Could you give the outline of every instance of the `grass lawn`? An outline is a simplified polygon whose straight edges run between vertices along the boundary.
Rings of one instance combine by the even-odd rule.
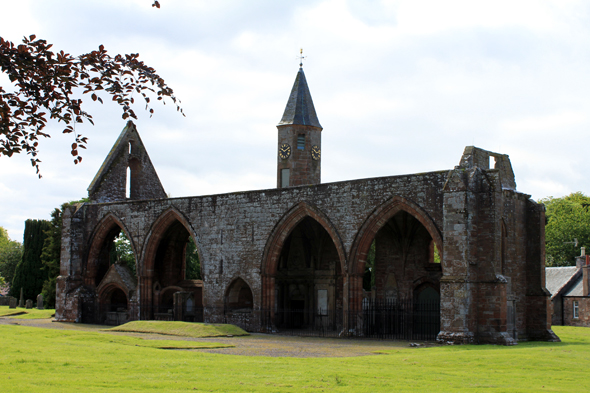
[[[343,358],[283,358],[225,355],[204,353],[197,350],[167,350],[139,345],[150,340],[105,333],[47,329],[0,324],[0,389],[4,392],[29,391],[66,392],[73,391],[96,392],[110,389],[118,391],[262,391],[356,391],[367,392],[418,391],[422,392],[475,391],[514,392],[562,391],[567,392],[590,391],[590,379],[584,376],[584,365],[590,361],[590,328],[555,327],[555,331],[564,342],[558,343],[532,342],[509,347],[487,345],[477,346],[450,346],[423,348],[404,348],[392,350],[380,355]]]
[[[107,329],[108,331],[125,332],[152,333],[196,338],[207,337],[222,337],[230,335],[235,336],[244,336],[250,334],[236,326],[224,324],[209,324],[199,323],[177,322],[155,321],[134,321],[113,328]]]
[[[10,317],[16,319],[40,319],[51,318],[55,313],[55,309],[39,310],[35,308],[31,309],[19,308],[11,309],[7,306],[0,306],[0,317]]]

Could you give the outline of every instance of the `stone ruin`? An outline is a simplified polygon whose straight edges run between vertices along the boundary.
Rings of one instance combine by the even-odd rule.
[[[417,174],[390,176],[321,184],[321,128],[302,69],[300,69],[278,128],[277,188],[271,189],[168,199],[134,123],[128,122],[88,189],[90,201],[66,208],[63,215],[61,270],[57,281],[56,320],[95,323],[120,323],[130,320],[171,319],[234,323],[251,331],[279,331],[283,325],[304,330],[329,327],[342,335],[361,335],[384,324],[366,315],[367,305],[424,300],[436,302],[436,334],[443,342],[514,344],[521,340],[559,340],[552,332],[548,316],[549,295],[545,287],[544,252],[545,208],[517,189],[509,157],[468,145],[455,168]],[[109,248],[121,231],[128,237],[136,262],[136,276],[123,266],[109,263]],[[203,280],[187,280],[185,250],[190,238],[196,244]]]

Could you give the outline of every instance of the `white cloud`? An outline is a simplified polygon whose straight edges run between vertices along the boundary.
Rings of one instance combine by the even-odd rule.
[[[154,105],[156,112],[151,120],[138,104],[138,129],[166,190],[177,196],[206,194],[275,187],[276,170],[276,129],[297,70],[299,48],[304,48],[304,68],[323,130],[323,180],[330,181],[447,169],[457,164],[465,145],[473,144],[511,156],[519,189],[538,198],[581,190],[590,195],[589,167],[582,151],[588,140],[590,101],[590,53],[586,48],[590,35],[590,6],[581,1],[419,1],[303,0],[298,2],[256,1],[164,1],[160,10],[153,9],[150,1],[55,1],[49,2],[18,1],[4,3],[0,17],[4,39],[17,40],[33,32],[72,53],[83,53],[104,43],[111,54],[137,52],[164,77],[182,101],[187,118],[178,115],[172,105]],[[120,110],[111,103],[90,106],[97,126],[82,125],[77,128],[91,139],[82,165],[73,166],[68,147],[71,142],[54,123],[49,129],[55,137],[41,142],[44,178],[38,181],[26,157],[0,158],[0,225],[8,228],[12,238],[21,239],[24,218],[49,218],[49,212],[63,202],[81,197],[124,125]]]

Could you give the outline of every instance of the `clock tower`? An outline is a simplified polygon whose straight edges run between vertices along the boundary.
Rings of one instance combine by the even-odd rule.
[[[321,134],[322,128],[318,120],[303,70],[301,64],[282,118],[277,126],[278,132],[278,145],[277,188],[283,188],[304,185],[319,184],[321,180]]]

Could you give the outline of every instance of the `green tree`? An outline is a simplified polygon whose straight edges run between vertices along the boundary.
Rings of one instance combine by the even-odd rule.
[[[189,239],[186,246],[186,252],[185,256],[186,264],[186,279],[193,280],[198,280],[202,279],[201,272],[201,268],[198,254],[197,250],[196,245],[193,239],[189,235]]]
[[[178,111],[183,112],[172,90],[153,68],[140,61],[138,54],[133,54],[110,56],[102,44],[97,50],[74,57],[64,51],[52,52],[52,44],[31,34],[17,45],[0,37],[0,71],[7,76],[11,84],[8,92],[0,85],[0,155],[10,156],[24,152],[31,155],[31,162],[39,174],[38,139],[50,137],[45,128],[49,118],[64,123],[63,133],[74,133],[71,153],[76,164],[82,161],[81,150],[86,148],[87,138],[74,132],[74,124],[87,121],[93,124],[92,116],[84,110],[83,102],[77,93],[88,94],[93,101],[103,102],[102,96],[111,98],[123,109],[122,119],[137,118],[131,106],[137,98],[142,97],[149,112],[153,113],[148,92],[154,93],[159,101],[168,96],[176,105]]]
[[[5,280],[6,284],[10,285],[14,276],[16,267],[22,258],[23,251],[23,247],[20,242],[12,240],[8,237],[7,231],[2,227],[0,227],[0,274]]]
[[[43,284],[41,292],[43,296],[44,304],[45,308],[55,308],[56,288],[56,280],[59,275],[60,269],[61,239],[63,208],[68,205],[66,203],[59,208],[55,208],[51,215],[50,227],[44,233],[46,237],[43,244],[42,252],[40,257],[45,275],[45,280]]]
[[[556,198],[550,197],[542,199],[538,201],[546,206],[546,225],[545,229],[546,243],[546,266],[566,266],[575,264],[575,257],[580,255],[580,247],[590,247],[590,197],[587,196],[580,192],[576,192],[561,198]]]
[[[363,278],[363,289],[370,292],[375,285],[375,262],[376,242],[377,241],[373,240],[366,259],[365,268],[365,272]]]
[[[136,277],[136,263],[134,253],[132,248],[131,243],[124,231],[121,231],[119,235],[114,240],[111,248],[110,259],[110,264],[120,261],[124,263]]]
[[[23,244],[24,250],[22,259],[16,267],[10,291],[11,296],[20,297],[20,289],[23,288],[25,299],[36,299],[36,297],[41,291],[46,277],[40,257],[43,249],[43,245],[46,237],[45,231],[49,229],[51,225],[49,221],[43,220],[26,220],[25,225],[24,240]]]

